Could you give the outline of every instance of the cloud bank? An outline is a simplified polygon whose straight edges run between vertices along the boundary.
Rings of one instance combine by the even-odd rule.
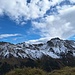
[[[66,9],[60,10],[59,9],[59,14],[57,15],[49,15],[44,18],[42,18],[40,22],[36,22],[36,21],[33,22],[33,26],[37,29],[40,29],[40,32],[42,33],[40,33],[42,37],[48,37],[52,38],[55,37],[59,37],[65,39],[66,39],[74,35],[75,35],[75,20],[74,22],[75,18],[75,6],[73,6]]]
[[[66,0],[35,0],[30,0],[30,3],[27,3],[27,0],[0,0],[0,14],[1,16],[6,15],[10,17],[10,19],[11,19],[17,22],[18,23],[22,23],[22,25],[25,21],[30,20],[32,21],[32,25],[34,30],[38,29],[40,32],[40,34],[39,34],[42,38],[47,37],[47,38],[50,37],[48,38],[59,37],[65,39],[66,39],[74,35],[75,35],[75,20],[74,22],[75,18],[75,5],[72,3],[75,3],[75,0],[67,0],[68,1],[71,3],[67,5],[66,4],[61,2],[65,1],[66,3]],[[55,12],[55,13],[51,14],[50,14],[51,12],[48,12],[51,9],[51,7],[55,7],[54,6],[56,7],[51,10],[57,9],[54,11],[52,12]],[[38,18],[40,18],[38,22],[37,20],[36,22],[36,18],[38,21]],[[61,6],[60,4],[62,3],[63,5]],[[57,15],[56,13],[55,15],[56,12],[57,10]],[[47,15],[47,12],[49,13]],[[0,36],[2,36],[1,34]]]
[[[7,15],[12,19],[18,21],[18,22],[22,20],[23,18],[23,20],[34,19],[38,18],[43,16],[50,7],[51,5],[55,5],[58,0],[57,0],[54,2],[52,2],[48,0],[31,0],[31,2],[29,3],[27,3],[27,0],[0,0],[0,15],[6,14]]]

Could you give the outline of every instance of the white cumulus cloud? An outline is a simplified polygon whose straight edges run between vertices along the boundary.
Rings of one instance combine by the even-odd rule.
[[[61,10],[58,10],[59,14],[57,15],[49,15],[44,18],[41,19],[40,22],[38,22],[34,21],[33,24],[34,29],[39,29],[40,31],[40,35],[43,37],[51,37],[49,38],[58,37],[65,39],[66,39],[74,35],[75,35],[75,20],[74,22],[75,18],[75,6],[73,6],[66,9],[67,8],[65,8]]]
[[[49,11],[50,7],[56,5],[56,4],[61,2],[63,0],[59,1],[61,0],[50,0],[52,1],[46,0],[31,0],[30,3],[27,3],[27,0],[0,0],[0,15],[3,15],[4,14],[10,17],[11,19],[16,21],[17,22],[21,22],[19,21],[25,20],[25,21],[29,19],[35,19],[41,17],[45,16],[44,15],[47,11],[48,9]]]

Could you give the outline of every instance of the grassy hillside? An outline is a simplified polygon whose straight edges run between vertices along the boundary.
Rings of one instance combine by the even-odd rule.
[[[68,67],[66,67],[60,70],[55,70],[48,74],[51,75],[75,75],[75,66],[74,68]]]
[[[46,75],[48,74],[44,71],[40,69],[32,68],[34,69],[30,68],[26,68],[22,69],[16,69],[12,71],[11,71],[5,75]]]
[[[75,75],[75,68],[67,67],[64,68],[60,70],[55,70],[49,73],[46,72],[40,69],[32,68],[28,68],[20,69],[16,69],[12,71],[11,71],[5,75]]]

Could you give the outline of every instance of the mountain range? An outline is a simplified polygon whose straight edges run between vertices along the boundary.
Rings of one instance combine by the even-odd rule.
[[[46,42],[37,44],[32,44],[23,42],[23,43],[14,44],[7,42],[0,42],[0,71],[1,75],[4,73],[4,69],[5,71],[6,72],[14,68],[23,67],[37,67],[42,68],[42,69],[47,71],[51,71],[55,69],[59,69],[65,66],[75,66],[75,41],[73,40],[64,40],[57,38],[52,38],[52,39]]]
[[[74,56],[75,58],[75,41],[71,40],[62,40],[58,38],[54,38],[44,43],[36,44],[31,44],[23,42],[24,43],[13,44],[6,42],[0,42],[0,58],[8,58],[13,57],[18,58],[18,57],[23,59],[23,58],[38,59],[39,58],[40,59],[43,55],[47,56],[51,56],[49,57],[57,59],[62,58],[63,55],[65,55],[65,56],[69,54],[70,55]]]

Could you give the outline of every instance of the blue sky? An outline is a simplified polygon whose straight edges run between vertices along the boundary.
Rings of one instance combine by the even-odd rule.
[[[64,39],[71,39],[75,40],[75,21],[74,23],[75,15],[75,1],[73,0],[60,0],[62,1],[58,0],[12,0],[14,1],[10,0],[11,1],[7,0],[6,1],[4,0],[0,0],[0,6],[1,4],[0,9],[0,41],[5,41],[13,43],[17,43],[27,41],[33,41],[31,42],[38,40],[38,41],[41,40],[45,39],[46,40],[57,37]]]
[[[5,41],[13,43],[17,43],[26,41],[35,39],[39,39],[41,37],[39,35],[31,31],[32,29],[31,22],[32,21],[28,20],[25,25],[22,26],[21,24],[17,24],[16,22],[12,20],[7,16],[4,16],[0,17],[0,28],[1,26],[0,30],[0,34],[10,34],[8,35],[13,34],[19,34],[17,36],[13,36],[15,35],[11,36],[0,38],[0,41]]]

